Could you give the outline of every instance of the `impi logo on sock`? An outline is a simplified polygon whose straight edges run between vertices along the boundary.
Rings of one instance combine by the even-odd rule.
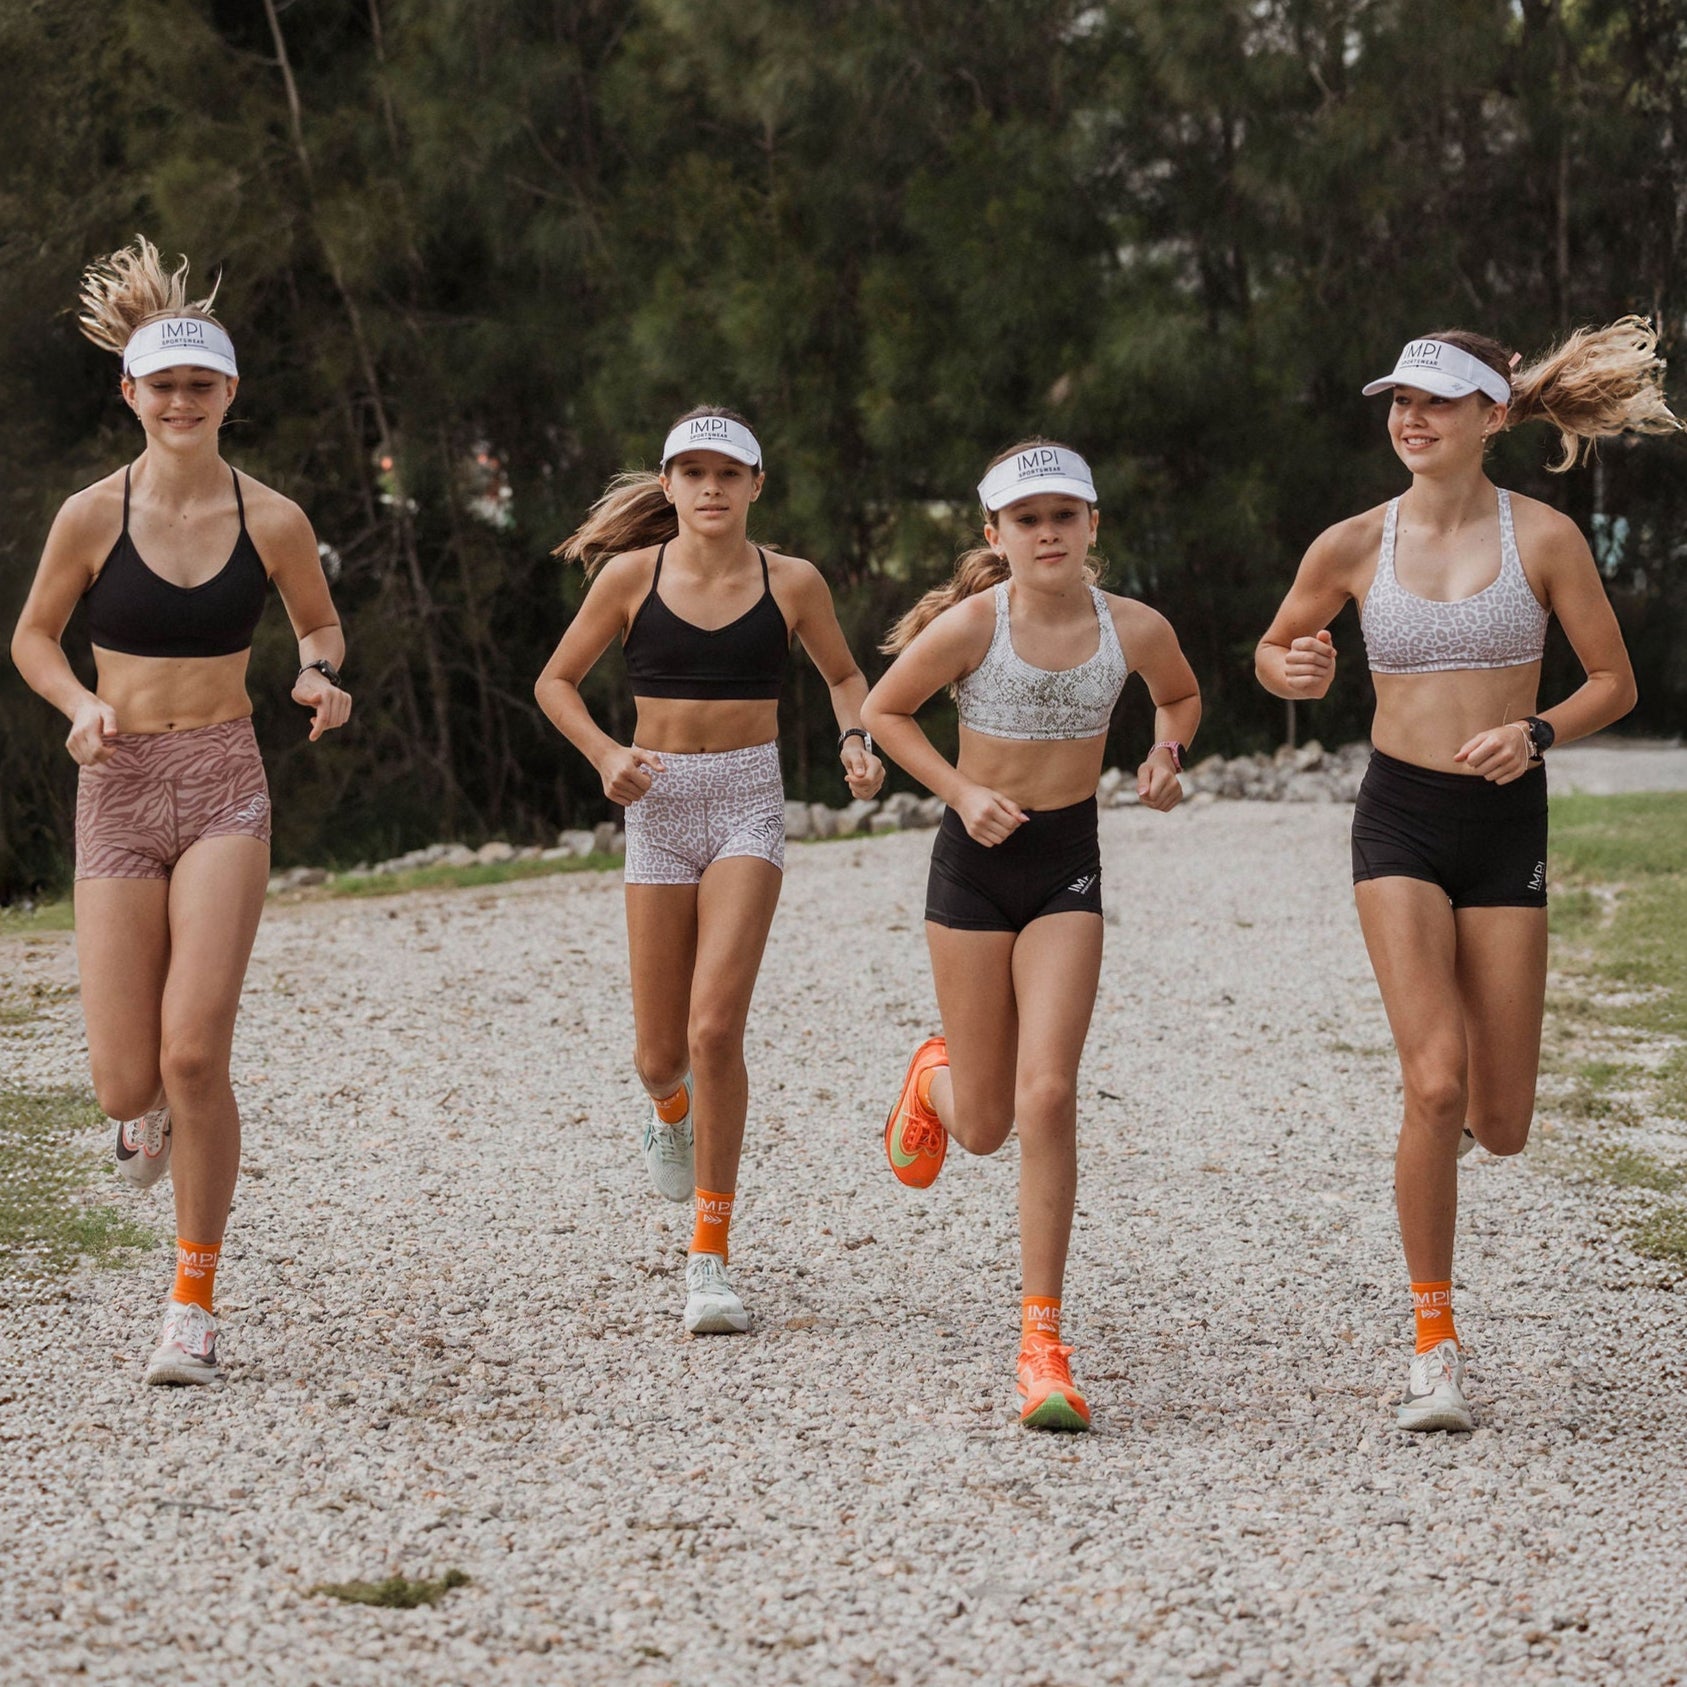
[[[697,1193],[695,1207],[697,1220],[700,1224],[719,1226],[727,1224],[731,1218],[734,1196],[714,1196]]]
[[[196,1248],[178,1243],[178,1267],[185,1276],[199,1279],[217,1266],[220,1249],[215,1248]]]

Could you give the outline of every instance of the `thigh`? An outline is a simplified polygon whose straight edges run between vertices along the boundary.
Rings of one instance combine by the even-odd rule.
[[[1093,913],[1063,912],[1037,918],[1019,934],[1012,953],[1012,983],[1018,1007],[1018,1081],[1020,1085],[1045,1083],[1074,1086],[1096,999],[1103,945],[1103,920]]]
[[[1422,1083],[1437,1077],[1464,1082],[1465,1030],[1457,980],[1459,936],[1451,904],[1441,887],[1415,878],[1381,877],[1356,883],[1354,893],[1363,933],[1407,1084]]]
[[[74,886],[78,970],[94,1088],[112,1115],[131,1119],[152,1106],[160,1084],[161,1005],[170,958],[168,907],[169,880],[161,878],[82,878]]]
[[[699,888],[696,884],[629,883],[624,887],[635,1032],[642,1044],[684,1048],[697,946]]]
[[[704,872],[697,892],[697,946],[692,976],[693,1024],[701,1014],[717,1022],[743,1028],[783,882],[782,872],[766,860],[752,856],[732,856],[714,861]]]
[[[230,835],[203,839],[190,846],[177,861],[169,885],[170,962],[163,993],[161,1033],[162,1045],[191,1051],[207,1059],[226,1060],[245,974],[268,886],[269,852],[267,844],[248,835]],[[336,986],[330,977],[320,981],[325,994],[332,995]]]
[[[1523,1147],[1532,1117],[1538,1069],[1547,964],[1547,916],[1545,908],[1487,906],[1463,908],[1457,911],[1457,980],[1468,1040],[1469,1110],[1473,1129],[1498,1151]]]
[[[1013,959],[1017,934],[1010,931],[983,931],[954,928],[928,921],[926,927],[936,995],[950,1062],[950,1076],[956,1113],[975,1123],[999,1146],[1012,1128],[1019,1018],[1014,986]]]

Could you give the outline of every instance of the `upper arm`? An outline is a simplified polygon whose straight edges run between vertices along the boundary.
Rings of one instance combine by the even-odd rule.
[[[60,509],[49,532],[31,589],[18,619],[17,630],[40,633],[58,642],[79,600],[98,573],[102,558],[116,538],[113,513],[105,509],[98,485],[73,495]]]
[[[982,662],[989,649],[996,619],[992,593],[980,592],[944,610],[920,632],[898,656],[873,689],[874,705],[888,714],[914,715],[933,694],[967,675]]]
[[[1549,611],[1557,617],[1585,672],[1631,675],[1631,664],[1618,622],[1584,535],[1571,519],[1543,504],[1532,509],[1522,545],[1539,563]]]
[[[314,632],[338,625],[314,530],[304,512],[295,502],[270,488],[248,481],[248,524],[254,542],[285,607],[296,637],[302,639]]]
[[[839,624],[829,586],[814,564],[800,558],[778,557],[774,562],[795,611],[790,628],[828,685],[833,687],[860,672]]]
[[[1260,644],[1288,647],[1295,638],[1311,636],[1326,628],[1350,599],[1356,596],[1354,588],[1357,563],[1367,543],[1367,517],[1357,517],[1327,529],[1314,540],[1301,561],[1294,581]]]
[[[616,555],[601,567],[543,671],[541,679],[560,680],[577,686],[611,643],[627,630],[641,584],[647,586],[651,563],[650,553],[634,552]]]
[[[1170,623],[1163,614],[1138,601],[1109,597],[1109,602],[1128,668],[1141,676],[1156,707],[1199,696],[1199,684]]]

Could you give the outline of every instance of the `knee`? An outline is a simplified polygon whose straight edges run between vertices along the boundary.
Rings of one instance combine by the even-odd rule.
[[[119,1120],[137,1119],[157,1104],[161,1082],[159,1073],[154,1070],[146,1074],[94,1072],[93,1081],[97,1103],[108,1117]]]
[[[194,1093],[226,1083],[228,1078],[226,1053],[213,1044],[192,1036],[167,1038],[162,1049],[161,1066],[163,1082],[167,1093]]]
[[[1030,1130],[1045,1138],[1052,1134],[1074,1129],[1076,1114],[1076,1075],[1058,1072],[1021,1072],[1016,1090],[1016,1107],[1022,1138]]]
[[[953,1133],[967,1151],[976,1155],[989,1155],[999,1150],[1013,1129],[1014,1121],[1013,1108],[1000,1093],[971,1093],[959,1083],[953,1083],[953,1107],[957,1128]]]
[[[1462,1072],[1448,1067],[1409,1072],[1404,1080],[1408,1120],[1414,1119],[1437,1129],[1457,1130],[1464,1127],[1467,1102],[1467,1086]]]
[[[1493,1156],[1507,1157],[1521,1153],[1527,1144],[1532,1124],[1533,1102],[1526,1106],[1507,1109],[1486,1109],[1479,1113],[1473,1113],[1467,1121],[1467,1127],[1482,1147]]]
[[[640,1038],[635,1045],[634,1060],[635,1068],[643,1084],[652,1091],[670,1095],[687,1071],[689,1052],[684,1039],[669,1038]]]
[[[743,1024],[738,1018],[707,1011],[693,1014],[688,1030],[689,1053],[693,1069],[716,1068],[741,1062],[743,1057]]]

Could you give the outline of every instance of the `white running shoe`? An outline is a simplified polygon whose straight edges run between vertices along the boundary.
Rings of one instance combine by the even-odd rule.
[[[689,1333],[702,1334],[742,1333],[749,1328],[749,1315],[729,1282],[722,1257],[709,1252],[689,1255],[686,1272],[687,1300],[684,1317],[685,1328]]]
[[[694,1155],[692,1109],[692,1079],[689,1072],[682,1081],[687,1100],[686,1114],[677,1124],[667,1125],[658,1114],[654,1098],[650,1099],[649,1116],[642,1129],[642,1150],[647,1168],[658,1192],[674,1202],[691,1201],[694,1193]]]
[[[1397,1426],[1406,1431],[1471,1431],[1474,1426],[1473,1416],[1463,1393],[1464,1368],[1459,1345],[1448,1340],[1412,1358],[1407,1390],[1398,1408]]]
[[[161,1105],[136,1119],[118,1122],[115,1146],[115,1159],[118,1172],[135,1187],[145,1189],[156,1183],[168,1169],[171,1157],[172,1127],[168,1105]]]
[[[216,1355],[217,1325],[215,1318],[196,1304],[170,1301],[167,1306],[160,1342],[148,1361],[144,1381],[154,1385],[186,1385],[211,1383],[218,1375]]]

